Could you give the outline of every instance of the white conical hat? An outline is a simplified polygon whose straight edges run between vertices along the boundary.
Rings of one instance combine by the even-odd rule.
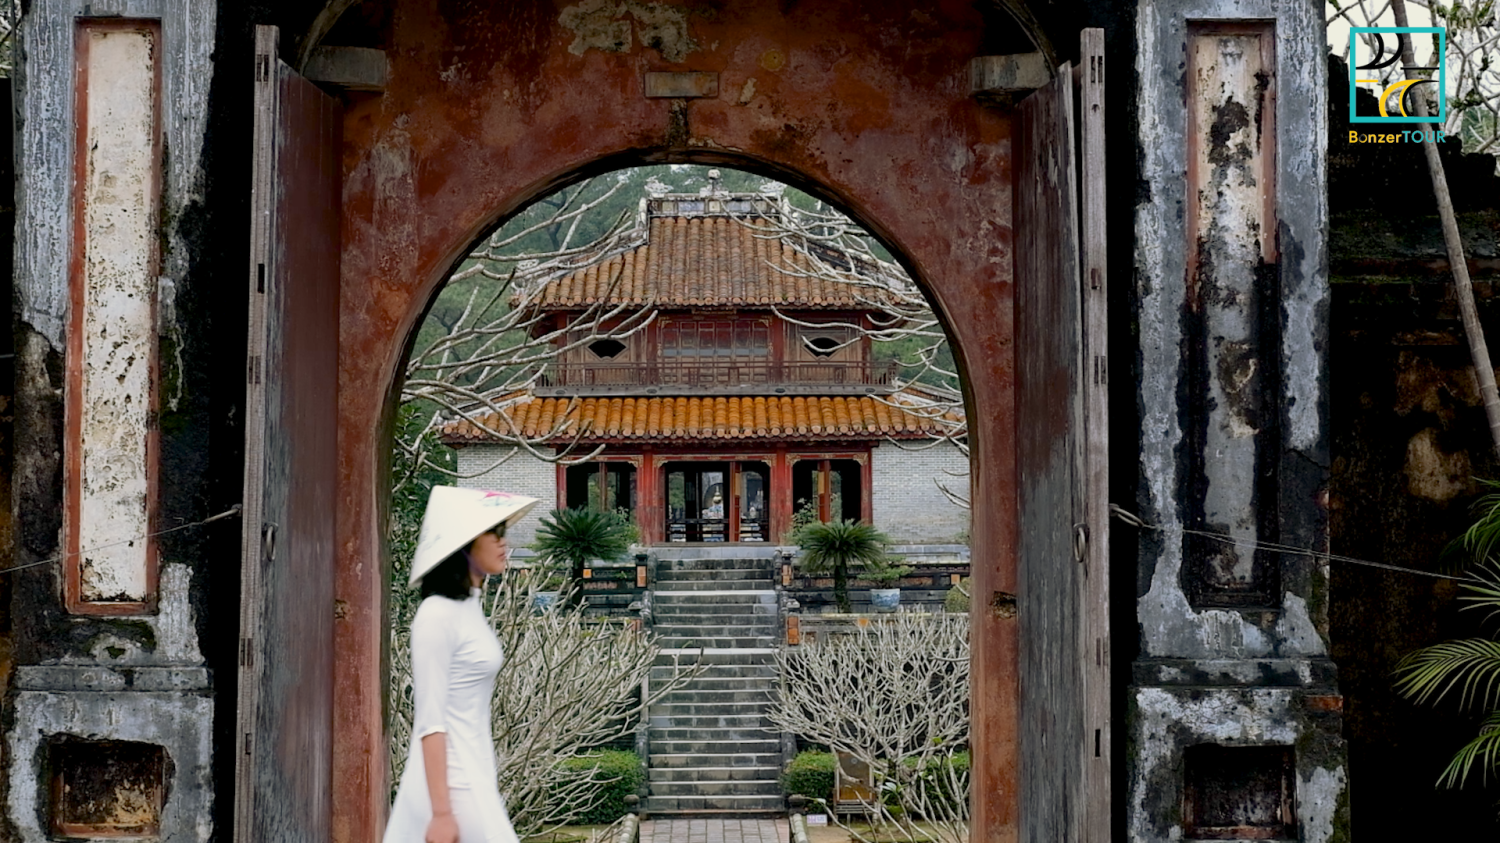
[[[439,485],[432,488],[422,523],[417,547],[411,567],[409,585],[415,586],[422,577],[454,552],[470,544],[476,537],[500,523],[513,524],[540,502],[534,498],[504,492]]]

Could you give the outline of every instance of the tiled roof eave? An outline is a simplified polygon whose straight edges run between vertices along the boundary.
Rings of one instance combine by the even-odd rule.
[[[613,445],[635,445],[646,446],[677,443],[712,444],[726,446],[738,443],[811,442],[825,441],[838,443],[897,441],[928,441],[941,438],[938,433],[919,430],[821,432],[792,430],[774,434],[716,435],[710,431],[699,434],[672,434],[629,436],[583,437],[576,439],[562,435],[553,441],[533,443],[542,448],[561,447],[574,443],[580,446]],[[476,435],[445,434],[439,439],[444,445],[456,448],[482,445],[513,446],[514,440],[492,438]]]

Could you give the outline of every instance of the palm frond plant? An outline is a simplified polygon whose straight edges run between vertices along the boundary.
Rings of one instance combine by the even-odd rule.
[[[577,508],[555,510],[541,519],[532,548],[539,553],[544,561],[570,570],[575,581],[582,578],[583,569],[591,559],[612,560],[625,555],[636,536],[635,529],[626,516],[614,511]]]
[[[1478,483],[1490,490],[1473,503],[1473,510],[1477,517],[1472,525],[1445,549],[1444,554],[1468,559],[1487,560],[1494,558],[1496,549],[1500,546],[1500,481],[1479,479]]]
[[[1402,695],[1419,703],[1438,703],[1456,691],[1460,707],[1489,711],[1476,737],[1458,751],[1439,777],[1438,786],[1460,788],[1477,765],[1485,782],[1491,772],[1500,773],[1500,640],[1470,638],[1446,641],[1408,653],[1396,666],[1396,690]],[[1459,599],[1467,604],[1464,609],[1485,609],[1492,615],[1500,610],[1500,562],[1487,559],[1471,570],[1469,578],[1460,585],[1465,592]],[[1492,509],[1484,518],[1496,517]]]
[[[848,590],[849,569],[853,565],[871,566],[885,563],[890,540],[888,536],[871,525],[853,520],[841,520],[824,523],[811,523],[799,529],[794,537],[802,552],[799,567],[811,574],[833,573],[835,599],[841,612],[851,612]]]

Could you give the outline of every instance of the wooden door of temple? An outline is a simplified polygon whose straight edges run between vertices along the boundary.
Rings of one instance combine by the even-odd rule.
[[[1080,65],[1063,64],[1051,82],[1023,100],[1016,158],[1016,291],[1018,524],[1018,593],[1008,612],[1020,622],[1022,839],[1098,843],[1110,840],[1110,706],[1109,702],[1106,293],[1104,251],[1103,30],[1083,30]]]
[[[277,58],[278,32],[275,27],[257,27],[255,56],[255,106],[244,498],[241,579],[241,620],[234,840],[324,843],[332,836],[333,629],[337,471],[336,425],[341,177],[339,147],[342,119],[340,105]]]

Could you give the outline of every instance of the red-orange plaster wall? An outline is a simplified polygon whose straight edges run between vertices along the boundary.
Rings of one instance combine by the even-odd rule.
[[[351,100],[345,122],[340,378],[339,599],[347,605],[336,626],[335,841],[361,843],[378,839],[388,796],[383,721],[383,593],[381,469],[386,441],[383,426],[408,338],[434,292],[474,239],[538,196],[589,171],[650,161],[690,160],[761,169],[840,203],[904,257],[947,321],[966,369],[971,400],[976,594],[1015,590],[1010,115],[980,106],[968,95],[968,65],[979,49],[982,23],[969,0],[875,3],[854,1],[655,4],[589,0],[599,22],[630,25],[628,50],[581,49],[575,14],[585,3],[392,0],[387,50],[391,73],[384,95]],[[1014,840],[1017,807],[1017,646],[1014,623],[980,611],[974,637],[975,841]],[[719,98],[678,101],[645,99],[642,74],[657,70],[718,71]],[[627,5],[684,22],[690,44],[670,34],[658,47],[647,44],[650,28],[625,10]]]

